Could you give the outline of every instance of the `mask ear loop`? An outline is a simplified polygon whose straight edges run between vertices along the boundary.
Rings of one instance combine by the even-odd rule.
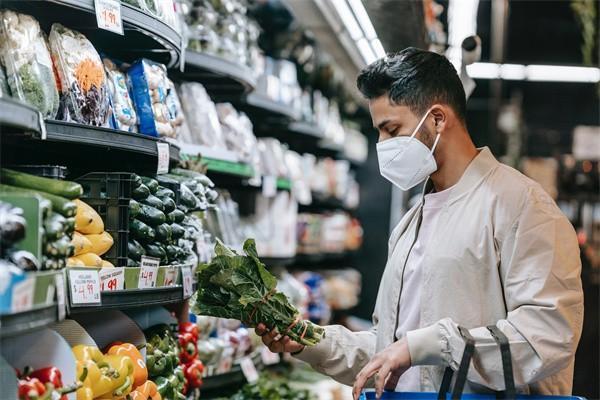
[[[441,134],[438,132],[435,139],[434,143],[431,150],[431,154],[432,156],[438,143],[440,138]]]

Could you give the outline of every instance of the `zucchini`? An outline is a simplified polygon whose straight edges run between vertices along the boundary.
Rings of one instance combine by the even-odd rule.
[[[50,213],[50,215],[45,219],[44,224],[44,232],[45,238],[47,242],[51,242],[59,239],[65,234],[66,228],[66,219],[61,215],[57,213]]]
[[[171,174],[178,175],[194,179],[203,185],[211,188],[215,186],[213,182],[204,174],[194,171],[184,169],[180,168],[176,168],[171,170]]]
[[[75,218],[73,217],[69,217],[71,218],[65,218],[65,232],[70,235],[74,232],[75,228]]]
[[[128,257],[126,266],[129,267],[139,267],[139,263],[136,261]]]
[[[141,207],[139,203],[134,199],[130,199],[129,206],[129,218],[131,219],[135,219],[139,214],[141,210]]]
[[[154,244],[147,244],[145,247],[146,255],[153,257],[158,258],[163,262],[163,260],[167,260],[167,255],[165,250],[162,245]]]
[[[185,235],[185,229],[180,225],[176,223],[172,224],[171,225],[172,235],[172,239],[175,240],[177,240],[181,238]]]
[[[33,195],[37,195],[49,201],[52,205],[52,210],[60,214],[65,217],[72,217],[76,215],[77,207],[75,203],[63,197],[58,196],[40,191],[36,190],[23,188],[0,184],[0,193],[19,193]]]
[[[169,213],[175,210],[176,209],[176,205],[174,200],[172,198],[168,197],[164,197],[160,199],[163,203],[164,209],[164,213]]]
[[[74,254],[75,247],[71,244],[71,240],[67,236],[63,236],[63,237],[57,240],[47,243],[44,250],[44,254],[49,257],[60,258],[67,258],[73,256]]]
[[[158,181],[152,178],[142,176],[141,179],[143,184],[147,186],[150,191],[150,193],[155,194],[159,188],[159,184]]]
[[[158,209],[162,212],[164,210],[164,206],[162,201],[157,197],[153,195],[148,195],[143,201],[142,199],[142,203],[153,207]]]
[[[181,185],[180,190],[180,204],[190,209],[194,209],[197,207],[198,201],[197,197],[194,194],[187,186],[183,185]]]
[[[165,247],[165,248],[167,255],[168,261],[171,265],[172,264],[180,259],[184,253],[184,251],[179,247],[175,245],[170,244]]]
[[[172,199],[175,199],[175,194],[171,189],[164,187],[160,186],[158,190],[154,195],[159,198],[163,200],[164,200],[165,197],[168,197]]]
[[[83,193],[83,189],[81,185],[75,182],[63,181],[56,179],[46,178],[20,172],[5,168],[0,169],[0,181],[3,183],[23,188],[37,190],[70,199],[79,198]]]
[[[132,189],[134,189],[138,187],[143,184],[141,177],[136,174],[132,174],[131,178],[132,182]]]
[[[142,256],[147,254],[146,253],[143,247],[140,243],[133,239],[132,239],[128,241],[128,258],[129,258],[136,261],[140,261]]]
[[[140,212],[137,217],[137,219],[153,227],[165,223],[166,217],[164,213],[156,208],[145,204],[141,204],[140,208]]]
[[[130,232],[133,238],[141,242],[152,242],[155,238],[155,232],[150,226],[139,220],[135,219],[130,222]]]
[[[132,197],[136,200],[142,200],[147,198],[150,194],[148,187],[143,184],[132,190]]]
[[[156,236],[156,240],[162,243],[167,244],[171,242],[172,240],[172,229],[170,225],[165,223],[159,225],[155,228]]]
[[[171,223],[182,223],[185,217],[185,213],[179,209],[175,209],[170,213],[167,216]]]

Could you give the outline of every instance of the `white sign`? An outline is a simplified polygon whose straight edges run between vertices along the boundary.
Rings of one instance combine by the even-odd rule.
[[[57,300],[58,312],[58,321],[63,320],[66,316],[65,290],[64,279],[62,272],[55,276],[56,296]]]
[[[24,280],[19,282],[14,285],[12,289],[11,308],[11,312],[16,313],[29,310],[33,307],[33,301],[35,285],[35,276],[29,274]]]
[[[157,170],[157,174],[164,174],[169,172],[170,153],[169,152],[169,144],[167,143],[157,142],[158,159]]]
[[[121,5],[120,0],[94,0],[97,23],[99,28],[123,35],[123,27],[121,13]]]
[[[101,291],[109,291],[124,290],[124,272],[123,268],[104,268],[99,271],[100,281],[100,285]]]
[[[187,298],[193,295],[193,283],[191,267],[186,265],[181,267],[182,277],[183,290],[183,294],[184,298]]]
[[[176,268],[167,268],[169,269],[165,269],[164,279],[163,284],[163,286],[173,286],[176,284],[177,276],[177,272],[178,272]]]
[[[573,154],[577,160],[596,160],[600,159],[600,126],[576,126],[573,132],[573,139],[572,150]]]
[[[98,270],[92,269],[88,269],[84,270],[80,269],[68,269],[69,279],[69,285],[72,304],[101,304],[100,289],[100,280]]]
[[[269,350],[266,346],[262,346],[264,347],[261,347],[260,353],[263,364],[267,365],[271,365],[276,364],[280,362],[280,356],[278,353],[274,353]]]
[[[263,196],[268,197],[273,197],[276,195],[277,191],[277,178],[274,176],[263,176],[262,192]]]
[[[138,281],[138,288],[141,289],[148,288],[152,288],[156,287],[156,283],[158,271],[160,260],[157,258],[142,256],[140,266],[140,273]]]
[[[244,375],[249,383],[253,383],[257,381],[259,376],[255,366],[251,358],[249,357],[243,357],[240,362],[240,366]]]

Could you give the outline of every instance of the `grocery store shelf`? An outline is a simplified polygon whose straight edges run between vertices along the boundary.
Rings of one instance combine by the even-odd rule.
[[[308,205],[299,205],[299,212],[312,212],[335,211],[340,211],[353,212],[354,209],[349,208],[340,200],[336,198],[332,197],[322,197],[317,194],[313,193],[312,196],[312,203]]]
[[[301,254],[297,254],[293,263],[289,265],[294,268],[305,269],[317,268],[320,269],[334,269],[340,267],[346,267],[348,266],[347,262],[355,252],[351,251],[343,251],[345,252],[329,253]]]
[[[293,257],[260,257],[260,260],[268,267],[282,267],[292,265],[296,262],[296,260],[295,256],[291,256]]]
[[[277,181],[276,185],[278,190],[290,191],[292,186],[292,184],[290,180],[285,178],[278,178]]]
[[[324,131],[317,125],[312,123],[300,121],[295,121],[290,123],[287,128],[290,132],[295,133],[299,135],[309,136],[314,138],[319,139],[324,137]]]
[[[214,396],[221,397],[225,395],[231,395],[241,388],[247,381],[242,371],[240,364],[236,362],[234,364],[229,372],[214,375],[203,378],[203,384],[201,388],[202,396],[204,398],[210,398]],[[265,368],[259,353],[254,353],[251,358],[257,370],[260,371]]]
[[[208,173],[215,173],[231,175],[246,178],[251,178],[254,174],[252,167],[249,165],[244,163],[213,159],[209,158],[202,158],[202,162],[206,165]]]
[[[12,314],[0,315],[0,337],[7,337],[25,333],[29,331],[41,328],[58,321],[58,309],[56,304],[51,305],[45,305],[36,307],[30,310]]]
[[[298,115],[296,114],[291,106],[283,103],[272,100],[265,95],[254,92],[247,95],[243,101],[237,105],[242,109],[251,115],[251,117],[260,118],[267,118],[271,120],[294,120],[298,119]]]
[[[101,305],[75,305],[71,304],[69,310],[70,314],[85,312],[89,312],[100,311],[108,309],[121,309],[147,307],[152,306],[169,304],[181,302],[186,299],[183,296],[183,289],[180,285],[178,286],[162,287],[150,289],[133,289],[105,292],[101,292]]]
[[[238,96],[252,91],[256,86],[256,80],[253,71],[248,67],[227,59],[218,56],[188,50],[185,54],[185,67],[184,72],[178,74],[188,81],[193,80],[202,83],[211,97],[218,98]]]
[[[15,129],[39,133],[42,129],[40,114],[37,110],[25,104],[10,98],[0,97],[0,132],[5,129]]]
[[[44,0],[40,1],[4,0],[3,7],[12,9],[32,15],[37,19],[47,33],[52,23],[58,22],[68,27],[79,31],[85,35],[99,51],[124,61],[132,61],[141,57],[147,57],[171,67],[178,65],[180,59],[182,39],[180,35],[173,27],[133,6],[124,3],[120,4],[124,31],[124,36],[98,28],[93,0]]]

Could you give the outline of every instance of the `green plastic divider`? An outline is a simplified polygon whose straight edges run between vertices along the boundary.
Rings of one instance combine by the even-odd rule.
[[[284,190],[291,190],[292,185],[290,180],[285,178],[278,178],[277,181],[277,189]]]
[[[215,159],[207,158],[203,157],[202,161],[207,167],[207,172],[215,172],[234,175],[242,177],[250,178],[254,176],[254,172],[252,167],[250,165],[238,162],[233,162]]]

